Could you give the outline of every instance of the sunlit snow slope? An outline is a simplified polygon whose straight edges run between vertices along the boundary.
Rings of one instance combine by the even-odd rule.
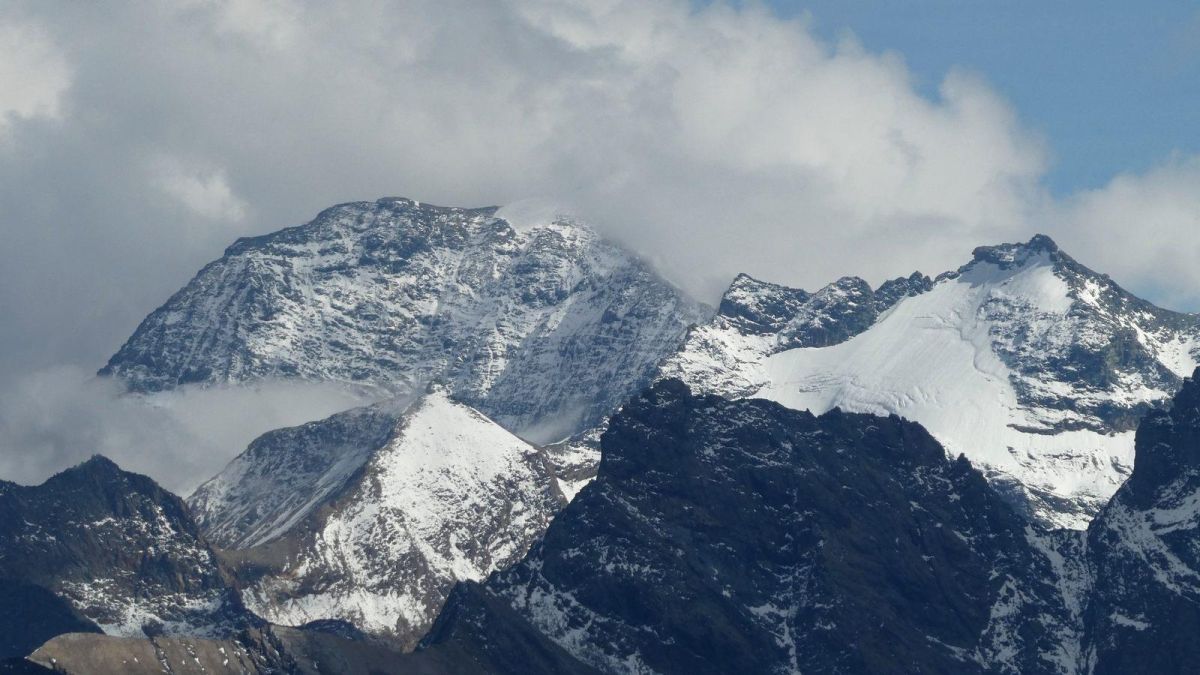
[[[902,299],[866,330],[844,342],[826,347],[788,349],[745,361],[735,369],[759,387],[753,392],[721,390],[732,378],[685,377],[694,387],[719,393],[770,398],[791,407],[822,412],[837,406],[851,411],[898,414],[924,424],[953,454],[962,453],[1050,524],[1082,528],[1129,474],[1133,459],[1133,427],[1148,408],[1170,396],[1195,366],[1200,334],[1197,317],[1164,311],[1132,296],[1104,276],[1092,272],[1063,253],[1047,238],[1038,236],[1026,244],[979,248],[972,263],[939,278],[929,291]],[[690,339],[688,363],[729,360],[727,352],[697,350]],[[748,338],[726,330],[723,343],[741,347]]]
[[[346,620],[362,630],[409,648],[424,634],[456,580],[479,580],[519,559],[565,502],[545,454],[439,389],[427,394],[402,413],[378,405],[291,430],[291,434],[252,448],[193,496],[192,503],[219,540],[240,544],[263,543],[229,555],[262,571],[243,592],[247,605],[270,622],[294,626],[324,620]],[[289,447],[285,439],[339,439],[341,443],[327,446],[307,441]],[[356,450],[342,444],[355,436],[365,444]],[[304,477],[287,485],[279,483],[290,474]],[[261,509],[253,496],[260,492],[268,500]]]

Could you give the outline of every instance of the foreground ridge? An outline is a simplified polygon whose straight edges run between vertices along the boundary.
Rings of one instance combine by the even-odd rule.
[[[610,421],[599,476],[563,511],[525,561],[479,585],[461,584],[426,642],[428,650],[474,653],[488,672],[522,672],[521,652],[529,634],[543,636],[587,666],[614,673],[821,672],[976,672],[995,669],[1050,672],[1052,660],[1063,658],[1056,640],[1073,620],[1058,591],[1051,557],[1029,543],[1027,525],[965,460],[947,461],[940,445],[919,426],[903,420],[834,412],[818,417],[764,401],[692,396],[681,382],[666,380],[627,405]]]
[[[89,631],[121,636],[170,635],[224,636],[259,622],[244,607],[212,548],[204,540],[182,501],[146,477],[123,471],[108,459],[98,456],[51,478],[37,487],[0,482],[0,589],[11,602],[4,609],[15,619],[5,637],[13,646],[0,657],[23,656],[47,637],[62,631]]]
[[[693,395],[679,380],[664,380],[623,406],[602,438],[604,455],[598,475],[559,515],[522,561],[481,581],[460,581],[417,651],[406,656],[365,641],[351,629],[329,626],[337,635],[272,627],[246,629],[222,639],[158,638],[153,640],[69,635],[53,639],[31,657],[67,673],[154,672],[160,666],[126,668],[131,659],[148,654],[205,659],[228,653],[250,672],[339,672],[309,663],[357,663],[385,673],[682,673],[755,672],[1154,673],[1187,672],[1200,655],[1193,633],[1197,624],[1200,570],[1195,544],[1200,534],[1200,385],[1194,377],[1185,381],[1169,410],[1151,412],[1137,432],[1138,461],[1131,478],[1084,532],[1048,529],[1023,517],[961,456],[953,461],[922,426],[897,418],[834,411],[818,416],[762,400]]]
[[[951,461],[920,426],[901,420],[833,411],[817,418],[760,401],[691,396],[680,382],[664,381],[624,408],[612,421],[599,477],[559,517],[524,562],[483,584],[460,584],[425,644],[431,654],[472,654],[486,672],[555,672],[560,663],[539,671],[522,667],[519,654],[537,639],[549,640],[588,668],[614,673],[757,672],[1153,673],[1188,672],[1200,654],[1193,632],[1199,618],[1200,566],[1196,543],[1200,538],[1200,373],[1184,381],[1169,410],[1152,412],[1138,430],[1138,462],[1131,478],[1084,533],[1048,530],[1016,513],[963,456]]]

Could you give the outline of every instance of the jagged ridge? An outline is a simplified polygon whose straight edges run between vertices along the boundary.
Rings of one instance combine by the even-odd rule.
[[[664,361],[658,369],[657,379],[678,378],[715,393],[732,396],[750,395],[766,384],[766,377],[759,366],[766,357],[793,348],[824,347],[839,344],[866,330],[884,313],[903,298],[923,293],[931,287],[932,281],[918,272],[909,277],[893,279],[874,291],[865,280],[847,276],[813,293],[757,280],[745,274],[738,275],[721,299],[716,316],[708,324],[692,327],[679,350]]]
[[[1060,250],[1048,237],[1036,236],[1030,242],[977,248],[970,263],[926,286],[916,276],[911,291],[864,329],[856,318],[845,323],[848,340],[781,350],[778,338],[764,341],[744,315],[736,323],[720,318],[691,332],[684,348],[662,370],[701,390],[729,396],[764,396],[793,407],[820,412],[838,406],[854,411],[901,414],[925,424],[952,452],[964,452],[1023,508],[1049,523],[1081,529],[1130,473],[1133,456],[1133,429],[1142,414],[1171,395],[1195,365],[1200,348],[1200,318],[1159,309],[1127,293],[1108,278],[1091,271]],[[787,307],[768,318],[775,325],[788,325],[791,312],[799,322],[808,321],[804,308]],[[766,284],[758,294],[770,298],[780,293]],[[730,294],[745,295],[736,283]]]

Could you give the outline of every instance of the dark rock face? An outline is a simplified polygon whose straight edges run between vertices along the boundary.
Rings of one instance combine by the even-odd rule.
[[[1093,591],[1087,610],[1086,646],[1092,673],[1192,673],[1200,659],[1200,579],[1200,384],[1195,380],[1200,371],[1182,387],[1170,410],[1150,413],[1137,432],[1137,456],[1133,474],[1088,529],[1088,551],[1092,568]]]
[[[252,622],[181,500],[143,476],[124,472],[107,459],[96,457],[33,488],[0,482],[0,578],[11,580],[8,590],[34,605],[20,608],[23,617],[44,614],[48,622],[32,621],[24,624],[29,633],[7,636],[12,640],[45,638],[47,629],[80,631],[99,626],[107,632],[122,635],[163,634],[222,635]],[[62,603],[51,606],[34,586],[56,595],[77,614],[66,614]]]
[[[580,225],[558,221],[518,232],[488,209],[443,208],[396,198],[334,206],[308,224],[237,242],[148,318],[100,373],[120,377],[135,391],[158,391],[189,383],[245,382],[270,377],[341,382],[380,388],[396,395],[419,393],[430,380],[441,380],[461,398],[510,429],[537,442],[556,441],[593,426],[647,381],[655,365],[675,348],[689,324],[708,318],[710,311],[684,297],[639,260]]]
[[[928,292],[933,287],[933,281],[927,276],[917,271],[908,277],[901,277],[884,282],[875,292],[875,304],[877,311],[881,313],[889,309],[902,299]]]
[[[809,292],[757,280],[745,274],[739,274],[721,299],[717,314],[746,334],[777,333],[799,313],[812,296]]]
[[[805,304],[803,311],[796,315],[784,326],[780,336],[779,348],[816,347],[838,344],[861,332],[873,324],[878,315],[873,291],[864,280],[854,277],[847,277],[830,284],[811,296]]]
[[[470,651],[499,672],[521,672],[519,655],[505,650],[545,638],[586,665],[608,672],[961,672],[992,671],[1052,672],[1073,617],[1062,601],[1049,557],[1031,541],[1027,526],[965,460],[946,461],[943,450],[920,426],[898,419],[833,412],[818,418],[764,401],[692,396],[680,382],[667,380],[625,406],[609,423],[599,475],[556,520],[525,561],[477,586],[460,586],[427,640],[427,649]]]
[[[100,629],[64,600],[43,587],[17,580],[0,580],[0,660],[23,657],[51,638],[64,633],[80,632],[99,633]]]
[[[1162,488],[1200,469],[1200,384],[1197,380],[1200,370],[1184,383],[1167,409],[1160,409],[1150,412],[1138,427],[1134,470],[1121,497],[1135,507],[1145,508],[1155,504]]]
[[[915,272],[911,277],[887,281],[875,292],[862,278],[844,277],[814,293],[757,280],[745,274],[738,275],[720,302],[717,316],[742,335],[777,335],[775,347],[778,351],[799,347],[822,347],[840,343],[861,332],[873,324],[878,315],[903,298],[927,291],[933,283],[926,277]]]

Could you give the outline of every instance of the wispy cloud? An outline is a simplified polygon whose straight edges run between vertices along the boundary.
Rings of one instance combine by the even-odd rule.
[[[61,113],[61,96],[70,84],[71,71],[63,56],[40,25],[32,21],[15,18],[0,22],[0,69],[0,143],[7,126],[15,119],[45,117],[57,118]]]
[[[247,204],[233,192],[223,170],[192,167],[174,158],[161,158],[151,164],[149,168],[153,175],[155,184],[167,195],[173,198],[193,213],[209,220],[238,222],[246,218]]]
[[[288,382],[265,382],[253,387],[224,387],[182,390],[145,397],[123,396],[118,383],[93,377],[90,373],[74,367],[55,367],[17,378],[0,389],[0,478],[27,483],[38,483],[49,475],[100,452],[128,470],[149,474],[169,489],[184,495],[215,473],[259,435],[272,429],[304,423],[367,401],[337,385]]]

